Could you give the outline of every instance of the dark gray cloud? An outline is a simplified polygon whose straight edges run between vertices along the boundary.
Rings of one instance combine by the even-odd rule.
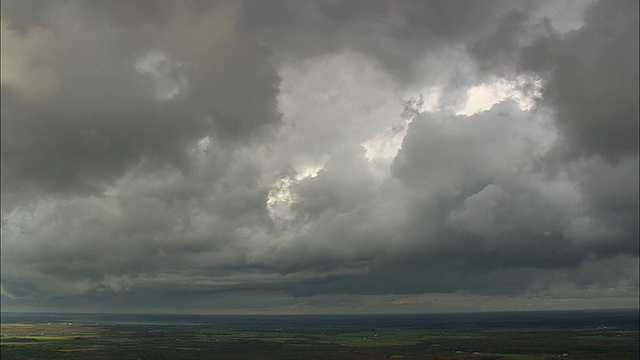
[[[638,49],[638,3],[634,1],[598,1],[587,7],[584,13],[584,26],[565,33],[559,33],[549,19],[534,17],[532,13],[513,11],[503,16],[490,36],[476,40],[470,47],[470,52],[484,70],[504,72],[516,71],[536,73],[545,79],[542,102],[556,112],[557,125],[564,137],[560,150],[571,158],[586,156],[602,156],[615,161],[622,157],[637,155],[638,145],[638,70],[639,66]]]
[[[566,137],[569,156],[600,155],[613,159],[637,155],[638,145],[638,99],[639,95],[638,70],[638,3],[633,1],[596,2],[585,11],[585,26],[560,38],[552,37],[538,40],[527,49],[523,59],[524,67],[540,71],[547,71],[551,74],[546,86],[544,99],[557,113],[558,127]]]
[[[441,64],[438,52],[444,49],[457,47],[489,29],[491,23],[499,19],[511,10],[534,5],[525,1],[485,1],[481,3],[462,1],[428,1],[424,2],[406,1],[318,1],[301,3],[296,1],[280,0],[276,1],[246,1],[243,10],[242,29],[277,51],[276,57],[309,57],[338,52],[348,49],[374,59],[400,83],[414,83],[424,78],[439,78],[453,70]],[[439,57],[426,68],[422,64],[431,56]]]
[[[76,8],[74,2],[55,2],[47,5],[47,21],[22,32],[14,29],[11,19],[3,20],[3,68],[9,73],[3,76],[2,121],[3,186],[10,195],[19,190],[69,193],[100,191],[127,170],[144,160],[162,165],[169,163],[185,171],[189,170],[188,147],[208,135],[223,141],[230,139],[250,139],[269,127],[277,126],[279,119],[276,100],[278,75],[255,44],[235,34],[236,6],[221,5],[210,13],[200,14],[194,6],[173,4],[171,16],[158,16],[153,23],[129,24],[123,29],[106,21],[119,14],[106,9],[82,11],[90,4],[82,4]]]
[[[2,309],[85,309],[90,310],[288,312],[411,311],[636,306],[638,294],[638,7],[637,2],[426,1],[270,1],[118,2],[2,2]]]

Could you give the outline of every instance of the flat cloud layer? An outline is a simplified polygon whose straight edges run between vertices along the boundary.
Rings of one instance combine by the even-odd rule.
[[[140,311],[157,312],[409,312],[637,307],[638,300],[639,173],[638,159],[638,3],[634,1],[426,1],[281,1],[95,2],[53,1],[45,3],[15,0],[2,2],[2,310]]]

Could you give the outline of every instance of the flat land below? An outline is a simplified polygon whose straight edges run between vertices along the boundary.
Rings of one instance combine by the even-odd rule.
[[[157,315],[153,316],[64,314],[50,315],[2,315],[0,354],[3,360],[16,359],[524,359],[640,359],[637,309],[603,312],[562,312],[357,316],[177,316]]]

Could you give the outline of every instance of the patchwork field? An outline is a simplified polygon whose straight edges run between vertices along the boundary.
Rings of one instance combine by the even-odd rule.
[[[631,322],[620,321],[614,325],[587,326],[584,321],[563,324],[533,324],[528,327],[519,320],[494,322],[484,320],[471,322],[449,321],[431,321],[432,328],[427,327],[428,321],[392,321],[387,318],[308,318],[304,321],[296,318],[244,318],[239,320],[232,318],[198,324],[140,324],[52,321],[2,323],[0,353],[3,360],[12,359],[243,359],[251,358],[268,359],[519,359],[527,360],[544,359],[638,359],[639,331]]]

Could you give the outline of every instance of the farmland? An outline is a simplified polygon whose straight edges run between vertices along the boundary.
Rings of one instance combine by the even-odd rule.
[[[525,359],[633,359],[639,356],[638,311],[631,310],[624,312],[520,313],[508,315],[504,313],[488,314],[354,316],[233,316],[173,318],[168,319],[161,316],[128,319],[134,323],[127,323],[124,315],[106,322],[104,316],[88,317],[74,316],[43,318],[4,318],[1,327],[2,339],[0,347],[2,359],[244,359],[249,358],[272,359],[330,358],[337,359]]]

